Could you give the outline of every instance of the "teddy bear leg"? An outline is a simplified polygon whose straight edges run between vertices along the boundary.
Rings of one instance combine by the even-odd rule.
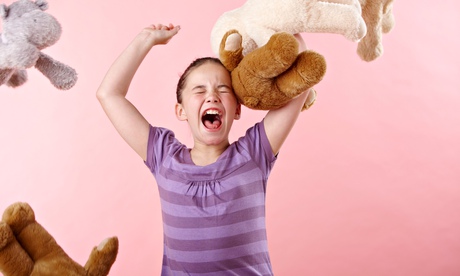
[[[17,87],[23,85],[27,80],[27,71],[25,70],[18,70],[14,73],[13,73],[9,80],[8,79],[7,85],[11,87]]]
[[[0,272],[5,276],[29,276],[33,269],[34,264],[32,260],[17,241],[11,229],[8,224],[4,222],[0,222]]]
[[[113,238],[108,238],[101,242],[98,247],[94,247],[92,251],[88,260],[85,265],[85,268],[88,273],[87,276],[103,276],[108,275],[109,271],[110,271],[111,267],[115,261],[118,251],[118,237],[111,237]]]
[[[35,215],[30,205],[26,203],[19,202],[11,205],[4,211],[3,217],[3,221],[9,225],[17,239],[27,253],[28,253],[32,260],[37,261],[43,257],[51,254],[56,255],[65,255],[65,254],[61,247],[57,244],[55,240],[39,223],[35,221]]]
[[[285,71],[293,64],[297,57],[299,46],[298,42],[294,35],[283,32],[275,33],[265,45],[256,49],[245,56],[239,66],[252,69],[260,78],[267,79],[273,78],[280,75]]]
[[[40,55],[35,65],[35,66],[42,74],[46,76],[55,87],[62,90],[67,90],[73,87],[77,80],[77,75],[76,71],[72,68],[64,64],[53,59],[47,55],[40,53]]]
[[[219,53],[219,57],[222,63],[229,71],[233,71],[238,65],[243,58],[243,54],[242,39],[241,35],[235,30],[231,30],[226,33],[222,39],[220,46]]]
[[[276,80],[277,85],[280,91],[290,98],[294,98],[321,81],[326,71],[326,63],[323,56],[313,51],[305,51],[300,53],[291,68],[279,76]]]
[[[6,84],[14,72],[14,69],[0,69],[0,85]]]

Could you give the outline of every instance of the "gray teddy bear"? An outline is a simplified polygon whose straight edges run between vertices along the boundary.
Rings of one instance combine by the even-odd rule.
[[[27,81],[27,73],[26,69],[34,66],[36,68],[49,79],[52,84],[58,89],[67,90],[73,87],[77,80],[77,74],[74,69],[60,62],[41,52],[41,50],[54,44],[58,41],[62,32],[61,26],[57,20],[51,15],[43,11],[48,8],[48,4],[46,0],[38,0],[34,1],[26,0],[19,0],[8,6],[0,4],[0,16],[2,20],[3,31],[0,38],[0,85],[6,84],[11,87],[17,87],[23,84]]]

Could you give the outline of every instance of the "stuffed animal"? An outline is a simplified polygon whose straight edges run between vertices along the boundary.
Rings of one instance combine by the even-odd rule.
[[[115,260],[118,253],[118,239],[115,237],[109,238],[100,243],[98,247],[94,247],[89,258],[84,267],[83,267],[71,259],[56,242],[54,238],[36,221],[34,212],[30,206],[26,203],[17,202],[11,205],[4,211],[2,221],[0,221],[0,271],[5,276],[30,276],[53,275],[60,276],[64,275],[69,276],[103,276],[108,275],[111,267]]]
[[[48,7],[46,0],[36,0],[35,2],[28,0],[19,0],[8,6],[0,4],[0,16],[2,20],[3,33],[1,33],[0,42],[0,85],[6,84],[11,87],[18,87],[27,81],[27,69],[35,66],[42,74],[46,76],[55,87],[59,89],[66,90],[72,88],[77,80],[77,74],[74,69],[60,62],[40,51],[56,43],[59,39],[62,32],[61,26],[57,20],[51,15],[45,12]]]
[[[286,0],[282,1],[276,0],[248,0],[241,6],[233,10],[223,13],[216,22],[211,32],[211,45],[212,49],[215,54],[219,54],[219,47],[222,37],[229,31],[233,29],[237,30],[242,37],[243,55],[244,55],[266,44],[272,35],[277,32],[285,32],[293,34],[304,33],[332,33],[341,34],[351,41],[359,41],[366,33],[366,25],[361,15],[361,6],[358,0]]]
[[[231,73],[233,89],[240,103],[252,109],[263,110],[269,110],[276,109],[286,104],[291,100],[316,84],[323,78],[326,70],[326,64],[323,56],[315,52],[307,50],[299,53],[299,41],[303,42],[300,37],[285,32],[275,33],[266,44],[243,56],[242,36],[235,30],[225,33],[220,46],[220,59],[224,65]],[[314,102],[316,98],[316,93],[312,88],[301,110],[307,110]]]
[[[367,33],[364,37],[358,44],[357,53],[364,61],[372,61],[381,56],[383,53],[382,34],[390,32],[394,26],[395,20],[392,12],[393,8],[393,0],[359,0],[362,8],[362,15],[367,26]]]

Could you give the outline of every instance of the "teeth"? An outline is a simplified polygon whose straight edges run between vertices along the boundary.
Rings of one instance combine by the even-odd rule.
[[[215,115],[219,115],[219,111],[215,110],[207,110],[205,114]]]

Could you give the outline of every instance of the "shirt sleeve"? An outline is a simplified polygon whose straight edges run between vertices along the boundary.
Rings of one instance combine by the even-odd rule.
[[[177,144],[177,140],[173,132],[167,129],[158,127],[154,127],[150,125],[149,128],[149,133],[147,149],[147,157],[144,162],[146,165],[154,175],[158,170],[159,165],[164,159],[168,155],[168,150],[172,150],[173,145]]]
[[[252,160],[258,164],[260,168],[264,171],[267,176],[271,170],[277,158],[273,153],[272,149],[265,131],[263,121],[256,124],[252,127],[248,129],[245,135],[238,140],[238,144],[246,150],[247,150]]]

